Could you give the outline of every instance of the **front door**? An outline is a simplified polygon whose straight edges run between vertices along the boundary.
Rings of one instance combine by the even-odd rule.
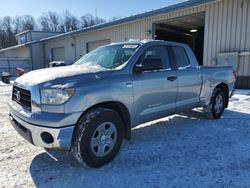
[[[143,52],[135,66],[140,65],[144,66],[145,71],[143,71],[140,73],[133,73],[132,76],[134,97],[135,117],[135,122],[137,125],[142,123],[148,121],[160,118],[165,116],[175,111],[175,102],[177,93],[177,89],[176,70],[172,70],[166,46],[153,46],[149,47]],[[144,62],[147,62],[147,64],[143,65]]]

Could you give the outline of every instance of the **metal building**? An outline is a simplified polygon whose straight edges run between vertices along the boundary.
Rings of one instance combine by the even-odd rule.
[[[39,51],[32,51],[32,53],[43,54],[43,58],[39,58],[44,67],[48,62],[56,60],[63,60],[70,64],[74,62],[83,55],[99,46],[114,42],[126,41],[130,39],[155,39],[175,41],[186,43],[194,50],[200,65],[208,66],[227,65],[233,65],[238,72],[236,88],[250,88],[250,0],[190,0],[185,2],[137,15],[79,30],[61,34],[33,41],[30,45],[37,45],[37,43],[42,46]],[[36,61],[31,56],[31,60],[35,65]]]

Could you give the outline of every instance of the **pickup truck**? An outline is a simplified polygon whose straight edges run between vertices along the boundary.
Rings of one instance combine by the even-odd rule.
[[[187,45],[173,42],[152,40],[152,41],[127,42],[111,44],[97,49],[85,55],[71,66],[48,68],[32,71],[16,79],[13,85],[12,99],[9,103],[10,109],[9,117],[12,124],[19,133],[32,144],[46,148],[56,148],[71,151],[77,160],[82,164],[95,168],[101,167],[111,161],[119,151],[123,139],[131,139],[131,128],[143,123],[202,106],[209,118],[217,119],[221,117],[225,108],[227,108],[229,99],[233,94],[235,78],[233,67],[205,67],[199,66],[193,52]]]

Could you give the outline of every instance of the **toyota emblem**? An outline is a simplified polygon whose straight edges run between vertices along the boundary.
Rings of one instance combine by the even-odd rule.
[[[20,91],[17,91],[16,93],[16,97],[19,102],[21,100],[21,96]]]

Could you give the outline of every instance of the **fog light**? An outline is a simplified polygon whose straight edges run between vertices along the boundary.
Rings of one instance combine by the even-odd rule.
[[[52,144],[54,142],[54,138],[53,137],[50,133],[46,132],[42,132],[41,135],[41,137],[44,143],[45,142],[47,144]]]

